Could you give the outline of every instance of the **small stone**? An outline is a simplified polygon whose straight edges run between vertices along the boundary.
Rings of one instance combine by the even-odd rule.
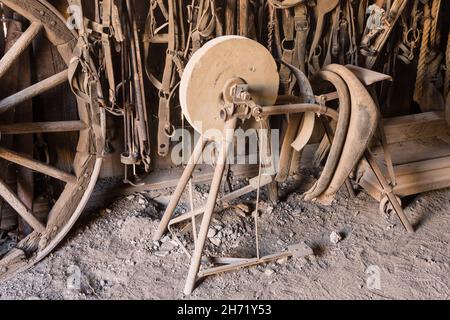
[[[159,241],[153,241],[153,245],[157,247],[160,247],[161,246],[161,242]]]
[[[172,242],[173,241],[168,241],[170,242],[163,243],[161,247],[161,251],[170,251],[174,250],[177,246],[174,246]]]
[[[275,273],[276,272],[272,269],[269,268],[265,270],[264,274],[269,277],[273,276]]]
[[[280,238],[277,242],[277,244],[281,246],[285,246],[287,244],[282,240]]]
[[[139,198],[138,203],[141,205],[145,205],[147,203],[146,200],[142,199],[144,198]]]
[[[216,236],[217,232],[217,230],[213,228],[210,228],[208,231],[208,238],[212,238]]]
[[[127,196],[126,199],[130,201],[134,199],[135,198],[134,195],[129,195],[131,196]]]
[[[338,232],[334,231],[333,231],[330,236],[330,239],[331,243],[335,244],[336,245],[341,242],[343,238],[342,237]]]
[[[286,257],[279,259],[275,262],[279,265],[284,265],[288,262],[288,258]]]
[[[250,208],[247,204],[241,203],[236,206],[236,207],[241,210],[245,213],[248,213],[246,214],[250,213],[251,209]]]
[[[171,238],[168,236],[166,236],[162,238],[161,241],[163,243],[165,243],[171,241]]]
[[[43,248],[42,249],[46,247],[48,242],[46,237],[42,237],[38,244],[39,248]]]
[[[256,210],[252,212],[252,217],[255,218],[259,218],[261,216],[261,212],[260,210],[256,211]]]
[[[303,258],[309,256],[313,256],[314,254],[314,252],[312,248],[308,246],[305,242],[303,242],[298,244],[289,246],[288,250],[292,253],[295,258]]]
[[[163,258],[168,256],[171,253],[167,250],[161,250],[154,253],[155,256]]]
[[[216,225],[214,225],[214,229],[219,230],[217,231],[221,231],[224,227],[222,225],[218,224]]]
[[[110,214],[111,214],[112,210],[110,209],[104,209],[100,211],[100,215],[104,216]]]
[[[260,271],[256,268],[250,268],[249,271],[251,274],[255,275],[255,276],[260,274]]]
[[[220,246],[222,241],[220,240],[222,239],[215,238],[211,238],[210,240],[213,245],[217,247]]]

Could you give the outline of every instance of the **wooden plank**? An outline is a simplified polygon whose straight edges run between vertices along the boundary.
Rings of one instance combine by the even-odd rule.
[[[388,144],[390,144],[424,138],[449,135],[450,129],[445,120],[444,112],[428,112],[419,114],[384,119],[384,126]]]
[[[399,196],[403,197],[445,188],[450,187],[450,157],[444,157],[446,158],[434,159],[394,167],[397,175],[397,185],[394,189],[394,193]],[[363,160],[358,171],[361,172],[365,172],[359,183],[364,189],[368,193],[375,199],[380,201],[382,196],[381,187],[376,178],[370,170],[370,167],[367,162]]]
[[[442,157],[444,158],[433,159],[401,165],[395,167],[395,171],[397,176],[408,175],[410,174],[426,172],[450,167],[450,157]]]
[[[225,18],[226,24],[226,35],[235,35],[236,33],[236,20],[235,20],[237,8],[237,0],[226,0]]]
[[[450,135],[447,135],[443,136],[439,136],[438,138],[443,141],[450,145]]]
[[[437,159],[450,156],[450,145],[437,137],[429,137],[427,138],[422,138],[414,140],[410,140],[389,145],[389,149],[392,155],[393,163],[397,166],[416,162],[425,161],[433,159]],[[383,151],[381,147],[372,148],[380,163],[384,163]]]
[[[138,192],[153,191],[176,187],[184,168],[173,168],[170,169],[155,171],[149,174],[144,180],[142,185],[136,187],[120,185],[109,188],[107,189],[95,190],[89,202],[88,207],[92,208],[102,206],[115,200],[120,197],[132,194]],[[210,182],[213,176],[213,167],[206,165],[199,165],[193,175],[193,183],[201,184]],[[231,171],[234,176],[249,177],[255,177],[258,173],[258,165],[231,165]]]
[[[401,197],[411,195],[417,194],[430,191],[437,190],[445,188],[450,187],[450,167],[440,169],[423,172],[420,172],[408,175],[405,175],[398,178],[398,186],[394,188],[394,192]]]
[[[239,28],[240,32],[239,33],[241,36],[248,37],[249,31],[248,20],[249,4],[249,0],[239,0],[239,18],[240,16],[239,24]]]
[[[32,170],[24,167],[18,167],[16,171],[17,173],[17,180],[16,189],[18,197],[26,207],[28,210],[33,211],[33,203],[35,191],[34,178],[34,174]],[[29,48],[16,60],[16,64],[9,71],[19,75],[18,80],[19,89],[23,89],[28,87],[32,84],[31,65],[31,49]],[[31,134],[24,134],[26,135],[14,136],[14,144],[16,147],[17,152],[21,153],[33,158],[34,150],[34,136]],[[14,110],[14,122],[33,122],[33,104],[32,100],[27,100]],[[18,236],[22,238],[32,233],[33,229],[28,225],[24,219],[19,219]]]

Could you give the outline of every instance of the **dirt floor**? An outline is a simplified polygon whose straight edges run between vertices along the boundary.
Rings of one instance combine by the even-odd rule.
[[[152,241],[152,234],[156,228],[172,190],[138,194],[119,200],[114,204],[82,219],[68,237],[53,254],[31,270],[21,274],[15,279],[0,285],[0,298],[7,299],[282,299],[450,299],[450,293],[450,190],[428,193],[406,200],[406,213],[417,226],[417,233],[410,235],[405,232],[395,215],[383,216],[378,211],[378,204],[362,191],[355,199],[348,199],[345,191],[339,194],[335,203],[329,208],[301,201],[301,195],[313,181],[315,174],[305,171],[301,189],[294,180],[282,186],[283,201],[276,205],[269,203],[264,193],[259,221],[262,254],[276,253],[286,249],[290,245],[304,242],[313,249],[314,255],[303,258],[293,258],[208,278],[201,283],[190,298],[182,294],[189,261],[179,244],[168,236],[158,243]],[[254,221],[251,214],[245,215],[246,205],[253,209],[255,194],[241,199],[215,216],[207,251],[213,256],[251,257],[255,256]],[[208,186],[197,186],[194,191],[195,205],[200,205],[207,198]],[[188,227],[182,226],[175,232],[186,245],[190,246]],[[190,209],[186,197],[185,204],[179,207],[179,214]],[[329,236],[339,234],[334,245]],[[246,182],[237,180],[235,187]]]

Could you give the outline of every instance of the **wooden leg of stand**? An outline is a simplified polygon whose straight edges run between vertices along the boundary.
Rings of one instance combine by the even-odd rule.
[[[224,171],[225,171],[228,154],[233,142],[234,133],[237,123],[237,118],[232,118],[226,122],[225,135],[221,148],[220,154],[216,166],[212,182],[211,184],[209,196],[207,201],[197,241],[194,252],[192,256],[190,268],[185,286],[184,293],[187,295],[191,294],[195,286],[200,268],[201,258],[206,240],[208,231],[217,199]]]
[[[397,214],[400,220],[408,233],[414,233],[414,229],[409,221],[406,216],[400,203],[399,203],[397,198],[393,192],[392,189],[387,180],[384,176],[376,160],[372,154],[368,150],[365,156],[371,167],[381,186],[385,192],[389,200]]]
[[[165,212],[157,230],[153,238],[154,241],[160,240],[167,229],[169,223],[184,191],[188,183],[191,178],[197,164],[200,159],[205,146],[207,141],[205,141],[202,136],[200,140],[197,144],[182,175],[174,193],[171,198],[168,206]]]

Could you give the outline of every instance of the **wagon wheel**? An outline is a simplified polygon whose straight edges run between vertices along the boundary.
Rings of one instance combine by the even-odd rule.
[[[61,112],[65,121],[35,122],[36,113],[29,122],[16,122],[0,125],[0,153],[1,169],[12,166],[17,170],[27,170],[32,173],[29,182],[39,188],[38,183],[44,181],[57,191],[49,205],[48,215],[38,220],[32,206],[26,205],[18,191],[19,187],[17,182],[11,183],[0,175],[0,202],[6,203],[25,223],[30,231],[0,259],[0,280],[4,280],[32,266],[49,254],[71,229],[83,210],[93,190],[98,177],[101,165],[100,150],[96,148],[94,127],[100,127],[99,120],[91,115],[89,104],[74,100],[73,110]],[[27,20],[30,26],[0,59],[0,84],[20,57],[30,46],[37,36],[44,36],[56,48],[67,68],[77,39],[76,33],[70,30],[66,25],[64,17],[54,7],[44,0],[1,0],[4,5]],[[58,154],[51,154],[52,148],[48,149],[50,153],[45,161],[37,154],[33,152],[29,155],[18,152],[17,148],[22,148],[20,144],[10,145],[5,142],[11,137],[20,137],[32,135],[32,141],[38,136],[51,137],[57,135],[64,137],[72,137],[73,143],[63,141],[63,145],[70,149],[70,166],[60,166],[62,159]],[[31,100],[66,82],[68,77],[68,70],[62,70],[54,75],[29,87],[0,100],[0,121],[4,122],[7,114],[20,110],[24,102],[29,104]],[[68,120],[67,114],[73,114],[73,119]],[[59,1],[67,5],[67,1]],[[45,107],[41,112],[45,114]]]

